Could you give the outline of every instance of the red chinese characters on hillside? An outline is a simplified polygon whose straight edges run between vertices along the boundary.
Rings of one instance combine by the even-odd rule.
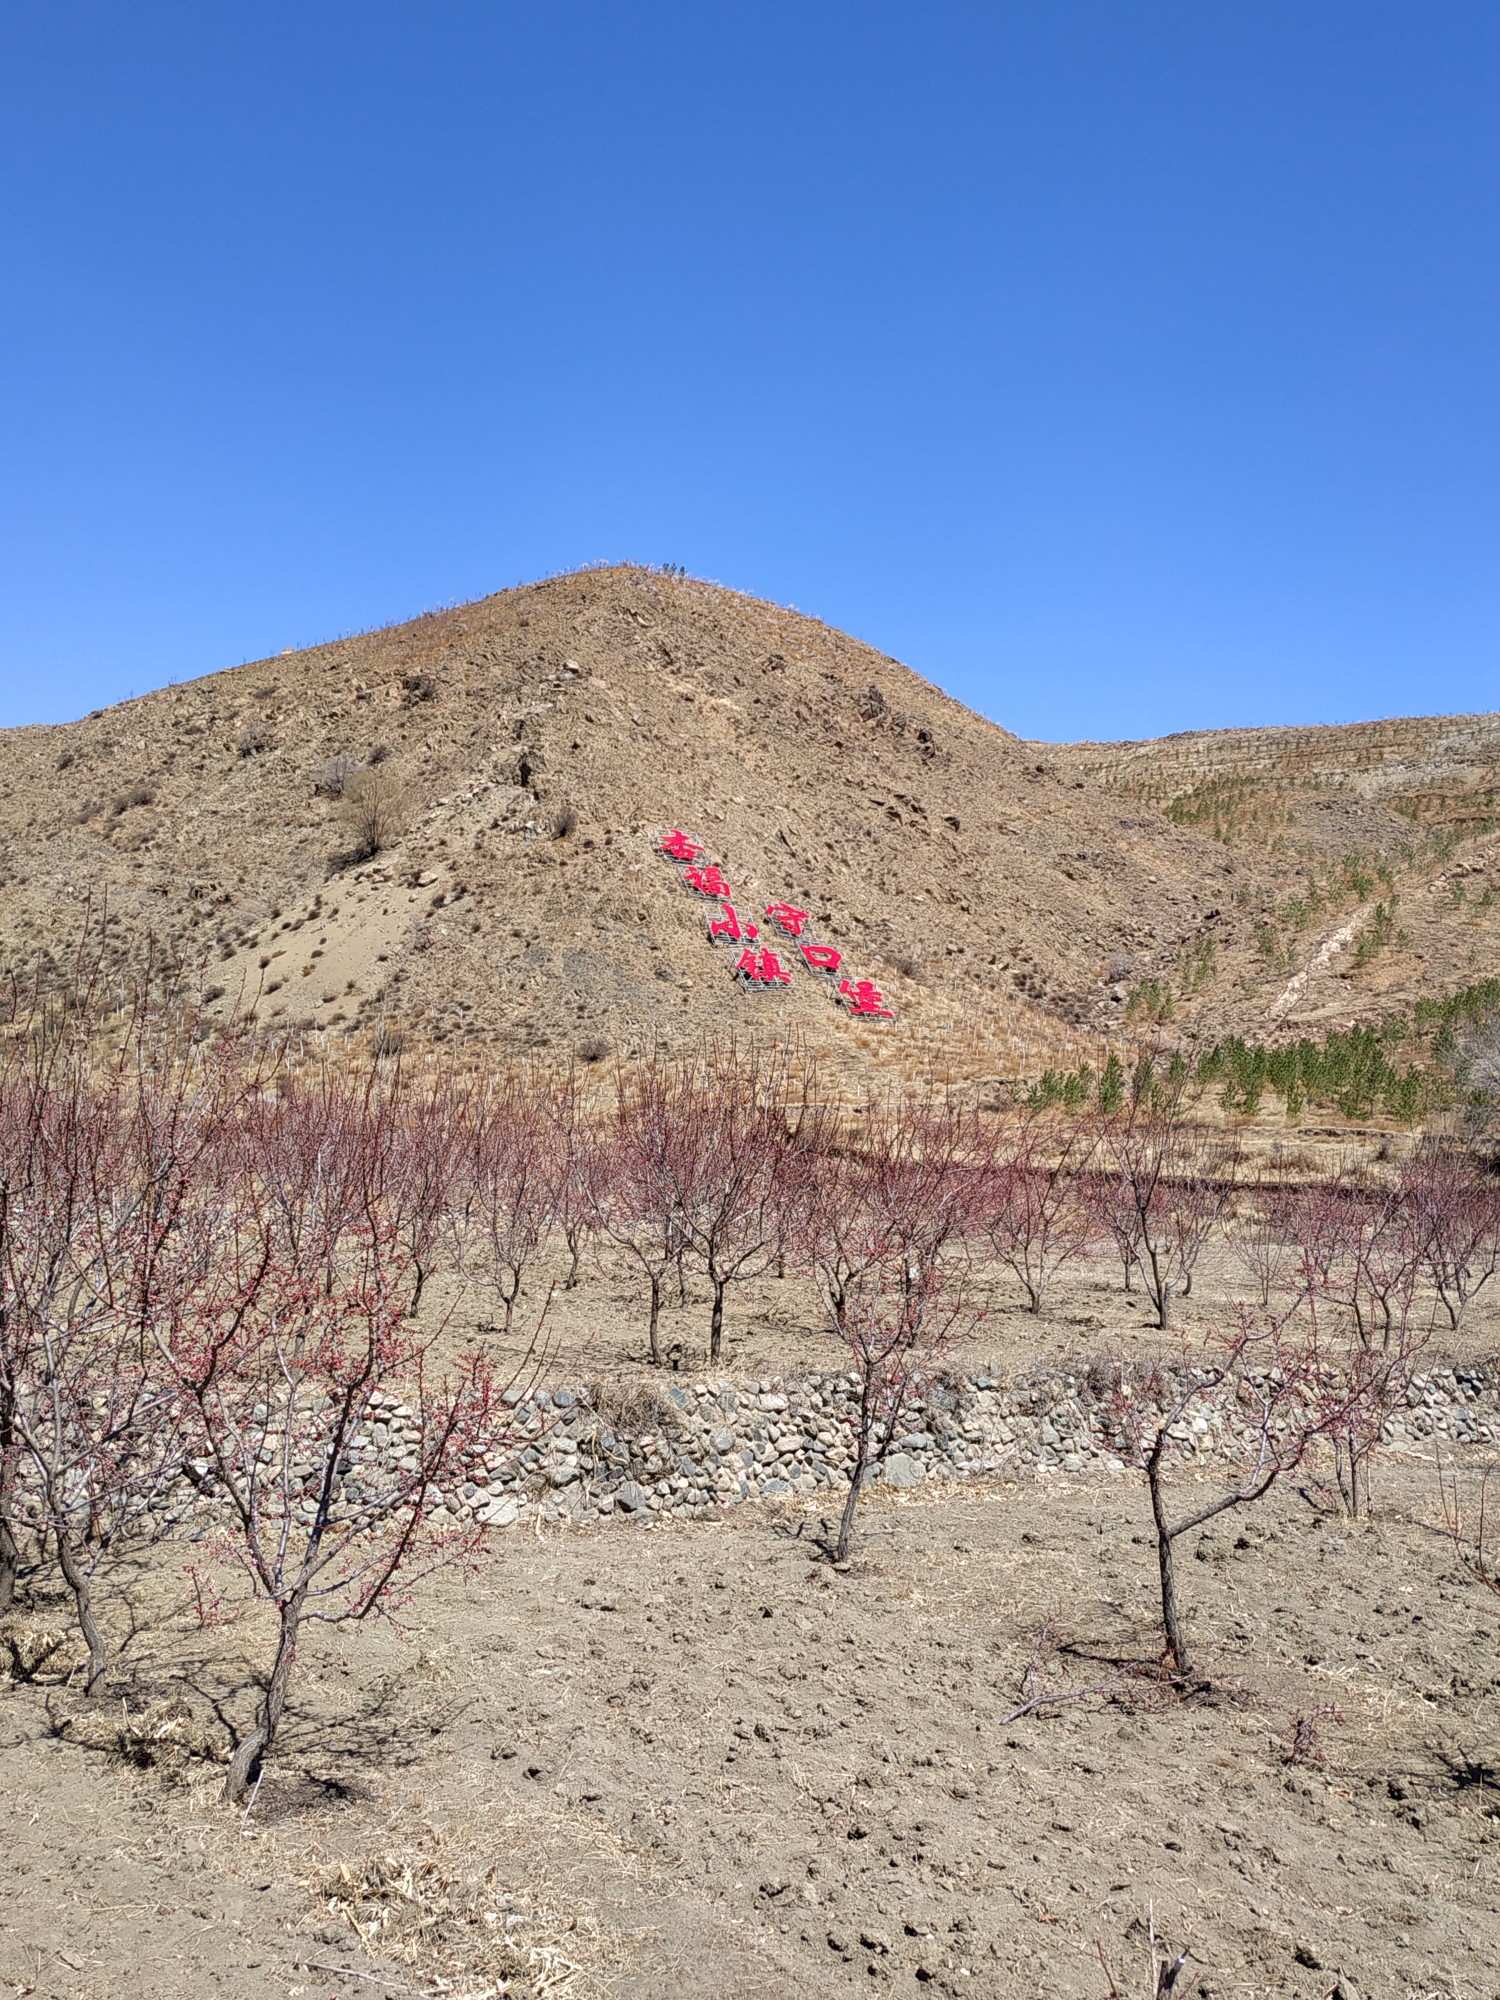
[[[669,858],[681,864],[696,860],[704,851],[702,846],[693,842],[680,830],[674,830],[660,843],[660,851]]]
[[[691,889],[706,897],[726,899],[732,896],[732,889],[715,864],[702,867],[694,866],[685,869],[683,879]]]
[[[742,953],[734,968],[736,975],[748,984],[769,987],[775,984],[789,985],[791,977],[789,972],[782,966],[775,952],[768,947],[759,951],[748,949]]]
[[[732,903],[725,901],[721,902],[719,917],[710,916],[708,922],[710,939],[724,939],[735,942],[752,941],[759,936],[758,927],[754,923],[742,922]]]
[[[732,888],[717,865],[704,859],[707,846],[676,827],[656,841],[657,852],[680,869],[683,883],[696,894],[717,902],[718,912],[706,915],[710,942],[724,941],[745,946],[731,969],[734,977],[750,989],[768,991],[792,985],[792,972],[775,950],[764,945],[754,948],[761,929],[737,911]],[[853,1016],[866,1019],[894,1019],[894,1011],[871,980],[841,977],[845,957],[839,947],[819,942],[809,934],[810,912],[789,902],[777,899],[764,905],[764,918],[781,937],[794,941],[804,968],[829,980],[831,997]]]
[[[852,981],[845,979],[840,982],[839,995],[852,1015],[893,1018],[893,1011],[885,1006],[882,995],[869,980]]]

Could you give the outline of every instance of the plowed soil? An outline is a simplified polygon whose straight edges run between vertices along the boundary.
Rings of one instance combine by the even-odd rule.
[[[1500,1989],[1500,1602],[1464,1572],[1441,1534],[1431,1469],[1403,1462],[1380,1469],[1375,1521],[1351,1527],[1308,1485],[1214,1524],[1188,1547],[1186,1589],[1202,1684],[1184,1695],[1160,1682],[1144,1498],[1130,1477],[925,1491],[871,1501],[853,1567],[831,1571],[814,1503],[749,1507],[720,1522],[642,1529],[619,1523],[499,1539],[477,1575],[433,1580],[390,1630],[315,1635],[305,1649],[291,1731],[249,1814],[216,1803],[217,1765],[175,1753],[170,1727],[144,1770],[115,1748],[125,1712],[180,1699],[196,1744],[246,1703],[247,1668],[265,1642],[252,1621],[204,1634],[187,1614],[181,1570],[160,1560],[131,1585],[133,1634],[109,1701],[90,1716],[62,1692],[18,1687],[0,1704],[7,1894],[0,1925],[0,1990],[61,2000],[135,1995],[558,1992],[724,2000],[880,1991],[1089,2000],[1150,1993],[1150,1941],[1189,1956],[1177,1990],[1204,1996],[1488,1996]],[[1030,1698],[1059,1699],[1008,1721]]]

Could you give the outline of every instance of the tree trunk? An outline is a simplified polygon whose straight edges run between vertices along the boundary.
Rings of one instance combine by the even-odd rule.
[[[848,1561],[856,1512],[869,1462],[867,1440],[861,1439],[848,1493],[841,1517],[834,1559],[841,1564]]]
[[[59,1524],[55,1524],[59,1562],[65,1582],[74,1599],[79,1630],[88,1648],[89,1660],[86,1693],[90,1699],[101,1693],[107,1662],[105,1643],[94,1616],[88,1579],[70,1535]]]
[[[1156,1312],[1156,1323],[1159,1329],[1168,1330],[1174,1291],[1173,1280],[1162,1278],[1157,1260],[1152,1256],[1148,1292]]]
[[[661,1366],[661,1357],[659,1339],[659,1318],[661,1302],[661,1275],[654,1270],[649,1273],[650,1295],[648,1331],[649,1355],[652,1365]]]
[[[1335,1434],[1334,1443],[1336,1478],[1346,1516],[1352,1520],[1370,1516],[1370,1504],[1368,1453],[1371,1447],[1363,1447],[1355,1434],[1351,1432],[1341,1438]]]
[[[0,1393],[0,1616],[13,1607],[19,1567],[19,1549],[11,1526],[18,1482],[19,1455],[14,1426],[14,1406],[10,1389],[7,1385]],[[0,1337],[5,1333],[5,1316],[0,1312]]]
[[[5,1429],[0,1426],[0,1617],[10,1611],[14,1603],[19,1567],[19,1548],[11,1525],[16,1489],[17,1455]]]
[[[715,1278],[713,1282],[713,1297],[711,1319],[709,1359],[716,1363],[720,1358],[722,1339],[724,1295],[727,1281]]]
[[[575,1289],[579,1281],[579,1272],[581,1253],[581,1233],[576,1231],[566,1236],[571,1258],[569,1273],[564,1282],[564,1290]]]
[[[1165,1439],[1160,1437],[1146,1465],[1156,1537],[1164,1634],[1169,1654],[1178,1673],[1186,1677],[1192,1672],[1176,1591],[1173,1543],[1175,1538],[1166,1520],[1161,1482],[1160,1461]]]
[[[7,1500],[0,1490],[0,1616],[4,1616],[13,1608],[19,1564],[19,1550],[9,1523]]]
[[[260,1777],[263,1764],[273,1747],[284,1712],[294,1659],[304,1595],[301,1590],[281,1608],[280,1638],[273,1670],[258,1711],[254,1728],[235,1749],[225,1780],[224,1797],[229,1803],[242,1804]]]

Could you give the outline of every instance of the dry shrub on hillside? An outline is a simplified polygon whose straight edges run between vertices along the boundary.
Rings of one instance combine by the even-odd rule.
[[[359,761],[351,752],[340,752],[326,761],[314,775],[313,782],[315,794],[332,798],[342,798],[348,790],[350,782],[361,769]]]
[[[351,774],[342,792],[340,818],[351,839],[347,859],[357,861],[371,858],[395,843],[404,829],[410,808],[406,792],[398,777],[388,770],[366,770]]]

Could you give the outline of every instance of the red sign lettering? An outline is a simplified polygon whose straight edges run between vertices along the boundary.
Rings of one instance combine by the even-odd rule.
[[[730,885],[723,877],[717,865],[712,864],[701,867],[690,867],[685,870],[684,879],[688,885],[700,894],[718,899],[729,899],[733,893]]]
[[[694,861],[704,852],[703,848],[689,839],[680,829],[674,829],[660,844],[660,851],[675,861],[682,863]]]
[[[774,951],[765,948],[759,951],[747,949],[738,960],[734,970],[748,985],[770,986],[777,983],[790,985],[790,975],[781,965]]]
[[[893,1010],[885,1006],[883,996],[870,980],[852,981],[845,979],[840,982],[839,993],[852,1015],[894,1018]]]
[[[721,903],[721,914],[718,918],[710,917],[708,923],[710,938],[723,938],[733,941],[752,941],[759,936],[758,926],[747,922],[742,924],[732,903],[725,901]]]
[[[842,963],[843,954],[839,949],[830,945],[804,941],[799,947],[806,966],[811,970],[831,975],[838,971]]]
[[[795,938],[800,936],[808,917],[808,912],[784,902],[772,902],[765,907],[765,915],[784,935]]]

